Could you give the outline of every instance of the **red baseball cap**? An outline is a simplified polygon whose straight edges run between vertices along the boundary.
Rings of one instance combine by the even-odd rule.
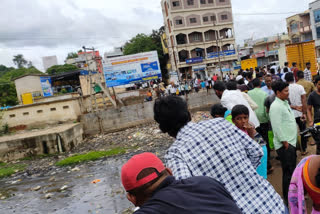
[[[157,178],[158,178],[158,174],[155,172],[137,181],[137,177],[142,170],[148,168],[154,168],[160,173],[165,170],[165,167],[161,160],[155,155],[152,153],[142,153],[132,157],[128,162],[123,165],[121,171],[121,177],[122,183],[126,191],[129,191],[139,187]]]

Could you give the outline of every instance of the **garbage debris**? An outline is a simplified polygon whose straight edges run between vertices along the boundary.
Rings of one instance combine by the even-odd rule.
[[[101,181],[100,179],[96,179],[94,180],[90,183],[95,184]]]

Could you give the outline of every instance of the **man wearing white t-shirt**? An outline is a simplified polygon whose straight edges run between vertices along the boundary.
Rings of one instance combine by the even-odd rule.
[[[307,108],[306,97],[306,93],[303,87],[303,86],[294,83],[294,74],[292,73],[287,73],[286,76],[286,82],[289,83],[289,98],[291,105],[291,109],[292,107],[295,117],[296,121],[299,127],[300,131],[302,131],[306,129],[306,114]],[[306,138],[301,136],[301,143],[302,155],[306,155],[307,141],[309,140]]]

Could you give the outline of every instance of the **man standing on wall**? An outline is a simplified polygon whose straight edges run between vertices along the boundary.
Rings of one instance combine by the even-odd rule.
[[[274,145],[277,153],[280,159],[282,169],[283,173],[282,183],[283,189],[283,197],[287,205],[288,203],[288,190],[290,183],[291,177],[295,169],[296,165],[296,153],[297,131],[296,122],[293,110],[291,108],[288,102],[289,94],[289,85],[281,81],[273,82],[273,89],[275,93],[276,97],[275,101],[271,104],[269,115],[274,135]]]

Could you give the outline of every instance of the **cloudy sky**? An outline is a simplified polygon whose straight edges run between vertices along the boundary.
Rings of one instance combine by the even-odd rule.
[[[102,54],[106,51],[110,51],[116,46],[120,46],[135,35],[139,33],[151,33],[152,29],[159,29],[163,24],[163,20],[161,11],[160,0],[0,0],[0,63],[9,66],[13,66],[12,57],[17,54],[23,54],[26,59],[31,61],[38,69],[43,70],[42,60],[41,57],[45,56],[56,55],[58,58],[58,63],[63,64],[66,57],[67,53],[79,50],[84,45],[88,47],[94,46]],[[232,4],[234,16],[236,37],[237,43],[242,43],[245,38],[258,38],[275,35],[286,31],[286,27],[285,18],[294,14],[290,12],[302,12],[308,9],[308,4],[314,0],[270,0],[266,1],[258,0],[232,0]],[[265,13],[278,13],[274,15],[268,15]]]

